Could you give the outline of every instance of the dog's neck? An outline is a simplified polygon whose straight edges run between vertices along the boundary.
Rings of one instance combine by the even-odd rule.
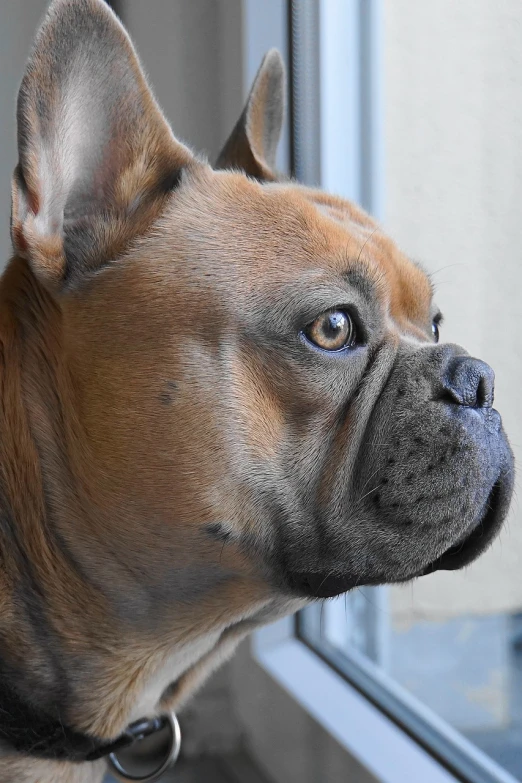
[[[3,709],[9,712],[5,726],[0,726],[0,732],[9,739],[19,722],[44,726],[61,720],[70,694],[70,685],[61,664],[60,648],[64,631],[73,634],[81,646],[86,630],[78,602],[80,586],[75,571],[50,529],[36,436],[32,429],[26,406],[27,396],[33,386],[42,381],[37,357],[48,361],[47,372],[54,373],[52,345],[47,344],[49,333],[43,326],[53,319],[52,303],[30,273],[23,261],[14,259],[0,282],[0,372],[2,395],[0,410],[0,544],[2,555],[0,574],[2,605],[0,613],[0,689],[3,699]],[[0,756],[0,776],[2,780],[33,780],[31,770],[37,768],[39,776],[46,767],[53,780],[66,779],[64,764],[55,765],[13,754],[7,741]],[[83,777],[86,781],[100,777],[101,764],[93,777],[94,765],[88,764]],[[41,425],[48,428],[50,423],[40,403]],[[74,779],[83,779],[77,766]],[[60,603],[71,611],[60,610]],[[96,598],[90,595],[87,605]]]
[[[3,561],[1,570],[0,659],[20,699],[46,706],[50,714],[75,729],[109,741],[118,736],[129,722],[157,710],[163,693],[167,693],[170,706],[179,704],[252,627],[247,618],[267,605],[267,597],[258,595],[247,582],[242,589],[236,578],[213,584],[216,605],[227,606],[227,615],[208,628],[208,612],[190,608],[190,620],[171,611],[168,632],[140,625],[140,613],[154,615],[155,594],[146,596],[146,587],[119,561],[118,545],[104,534],[104,509],[88,480],[93,474],[88,463],[88,439],[78,415],[78,403],[64,364],[59,310],[21,259],[14,259],[0,282],[0,329],[2,404],[0,412],[0,457],[2,490],[0,534]],[[0,778],[8,781],[13,758],[0,756]],[[72,766],[70,781],[84,780],[78,766]],[[103,576],[118,571],[117,590]],[[73,537],[83,537],[82,548],[76,547]],[[122,602],[126,603],[126,616],[122,616]],[[2,764],[10,765],[2,775]],[[36,762],[27,759],[28,769]],[[57,442],[66,453],[57,451]]]
[[[6,756],[0,759],[0,774],[2,783],[102,783],[107,766],[103,760],[94,763],[76,764],[65,764],[61,762],[54,762],[25,757]]]

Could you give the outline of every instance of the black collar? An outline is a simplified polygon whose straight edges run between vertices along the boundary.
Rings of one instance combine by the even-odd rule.
[[[162,729],[166,723],[164,718],[143,719],[129,725],[126,729],[116,740],[109,742],[77,731],[65,725],[59,720],[45,713],[22,699],[10,688],[3,683],[0,696],[0,740],[19,753],[37,758],[76,762],[94,761],[131,745],[143,738]]]

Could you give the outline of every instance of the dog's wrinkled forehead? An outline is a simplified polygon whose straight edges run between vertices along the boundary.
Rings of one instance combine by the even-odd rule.
[[[425,272],[404,255],[373,219],[351,202],[293,183],[258,183],[238,173],[201,170],[189,175],[190,182],[183,183],[161,221],[161,229],[171,232],[172,243],[191,264],[188,268],[196,277],[201,270],[215,283],[234,284],[241,295],[274,296],[289,286],[295,295],[316,289],[331,290],[334,304],[346,304],[342,297],[348,283],[378,302],[399,331],[424,340],[430,320],[432,288]]]

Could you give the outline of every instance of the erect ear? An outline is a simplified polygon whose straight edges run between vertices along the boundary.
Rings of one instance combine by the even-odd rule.
[[[149,89],[132,45],[123,27],[103,0],[54,0],[39,32],[20,88],[17,113],[19,160],[13,179],[12,240],[16,252],[29,260],[35,273],[47,283],[56,286],[96,269],[122,251],[135,236],[146,231],[180,177],[182,168],[194,161],[191,152],[175,139]]]
[[[261,180],[276,180],[276,154],[284,117],[285,97],[285,71],[282,57],[276,49],[272,49],[264,57],[251,89],[244,111],[226,143],[216,163],[216,168],[239,168],[249,175]]]

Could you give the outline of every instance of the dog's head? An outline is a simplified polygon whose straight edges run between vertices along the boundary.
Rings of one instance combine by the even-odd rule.
[[[24,258],[39,290],[39,309],[25,332],[34,343],[43,332],[52,350],[57,392],[48,395],[49,365],[34,348],[25,392],[40,450],[49,511],[83,569],[101,579],[103,557],[122,570],[107,592],[131,594],[135,580],[150,596],[214,607],[215,586],[238,577],[287,596],[331,596],[357,585],[401,581],[440,568],[457,568],[473,560],[494,538],[506,514],[512,487],[513,459],[493,402],[493,370],[455,345],[438,343],[439,316],[429,279],[361,209],[345,201],[278,178],[273,166],[283,111],[283,69],[277,53],[266,55],[246,108],[214,169],[175,139],[149,91],[126,33],[100,0],[56,0],[41,32],[21,89],[18,108],[20,162],[14,177],[12,236],[18,258]],[[69,504],[89,505],[90,526],[63,520],[64,491]],[[53,419],[52,406],[66,412],[58,423]]]

